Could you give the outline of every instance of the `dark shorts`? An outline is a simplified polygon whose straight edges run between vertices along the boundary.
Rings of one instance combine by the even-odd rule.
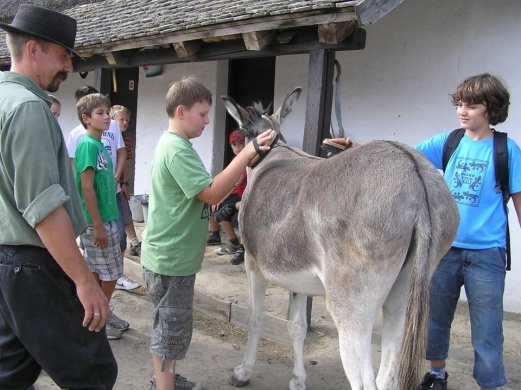
[[[84,310],[76,294],[75,285],[45,248],[40,247],[0,245],[0,389],[5,390],[26,389],[35,382],[43,368],[52,379],[60,388],[103,389],[112,389],[117,378],[117,365],[103,328],[100,332],[91,332],[83,326]]]
[[[160,275],[144,268],[144,279],[147,291],[154,305],[150,351],[153,355],[169,360],[183,360],[192,339],[193,321],[193,307],[195,275],[179,277]]]
[[[218,210],[222,209],[224,205],[232,204],[234,207],[237,202],[241,201],[241,197],[239,195],[235,194],[232,194],[224,200],[219,206],[219,208]],[[232,215],[228,217],[225,217],[221,220],[230,222],[232,221],[233,215]],[[237,211],[236,210],[234,214],[236,214]]]
[[[116,223],[120,241],[119,240],[120,245],[120,249],[121,253],[125,252],[127,245],[127,238],[125,230],[125,217],[124,204],[127,203],[127,207],[129,207],[124,195],[120,191],[116,195],[117,204],[119,217]]]
[[[124,194],[120,193],[121,203],[121,213],[123,217],[123,221],[125,225],[133,224],[132,214],[131,211],[128,200]]]

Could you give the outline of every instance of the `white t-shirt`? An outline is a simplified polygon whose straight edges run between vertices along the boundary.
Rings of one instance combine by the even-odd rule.
[[[115,174],[117,168],[117,151],[122,148],[125,148],[123,137],[118,125],[114,120],[111,120],[109,129],[102,133],[101,141],[107,150],[108,153],[112,160]],[[67,142],[67,149],[70,158],[74,158],[77,147],[79,142],[88,131],[80,124],[70,132]],[[117,192],[120,192],[120,188],[118,184]]]

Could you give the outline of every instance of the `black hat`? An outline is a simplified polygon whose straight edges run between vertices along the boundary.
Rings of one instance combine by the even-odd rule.
[[[0,28],[8,32],[21,33],[40,38],[55,43],[64,47],[72,52],[77,56],[83,59],[74,49],[77,28],[77,24],[76,20],[66,15],[46,8],[25,4],[20,6],[11,24],[0,23]]]

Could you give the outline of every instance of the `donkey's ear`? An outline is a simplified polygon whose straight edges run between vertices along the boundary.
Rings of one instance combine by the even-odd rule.
[[[301,93],[302,89],[301,87],[297,87],[289,93],[286,97],[283,103],[279,108],[273,115],[272,117],[277,123],[282,124],[283,119],[291,112]]]
[[[220,97],[223,102],[228,113],[235,119],[239,126],[243,127],[246,123],[247,119],[249,115],[246,110],[241,107],[229,96],[224,95]]]

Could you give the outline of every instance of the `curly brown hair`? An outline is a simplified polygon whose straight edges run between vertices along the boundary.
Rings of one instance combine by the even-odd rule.
[[[452,99],[452,104],[457,107],[460,102],[471,104],[482,104],[486,106],[486,114],[488,115],[489,123],[493,125],[504,122],[508,116],[509,101],[510,95],[504,82],[499,77],[491,75],[488,73],[483,73],[466,79],[458,86],[455,92],[451,95]]]

